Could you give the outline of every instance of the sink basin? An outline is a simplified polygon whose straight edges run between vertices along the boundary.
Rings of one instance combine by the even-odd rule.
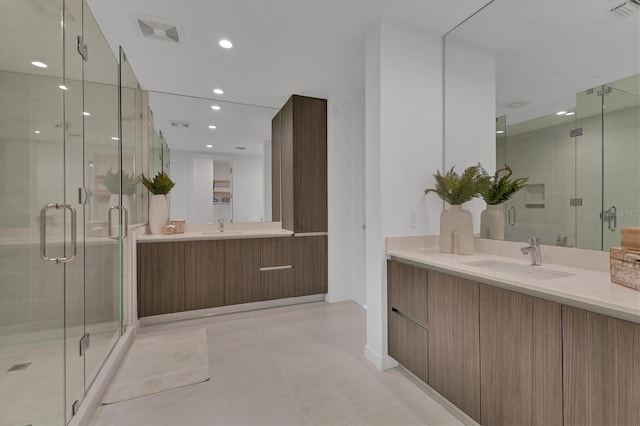
[[[224,235],[228,235],[239,234],[243,232],[244,231],[203,231],[202,234],[207,235],[219,235],[223,236]]]
[[[546,269],[536,266],[516,264],[497,260],[480,260],[478,261],[466,262],[461,264],[465,265],[489,270],[518,277],[537,280],[549,280],[573,276],[574,274],[558,271]]]

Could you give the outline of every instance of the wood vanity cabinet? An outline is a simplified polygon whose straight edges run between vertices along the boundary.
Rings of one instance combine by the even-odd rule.
[[[428,382],[428,341],[427,318],[427,297],[428,275],[427,270],[400,262],[388,259],[387,266],[388,333],[388,354],[422,380]]]
[[[562,425],[562,316],[560,304],[487,285],[480,284],[480,342],[482,413],[482,424],[517,425]]]
[[[327,235],[321,235],[319,236],[296,236],[292,238],[293,242],[293,274],[294,296],[304,296],[318,294],[324,294],[328,292],[328,258]]]
[[[640,325],[564,305],[563,309],[564,359],[563,381],[564,391],[564,425],[640,425]]]
[[[139,317],[164,314],[183,311],[185,307],[184,267],[185,255],[185,242],[164,242],[160,243],[137,244],[137,270],[138,312]]]
[[[293,237],[285,237],[281,238],[263,239],[260,245],[261,254],[260,269],[260,296],[261,300],[268,300],[292,297],[294,296],[293,272]]]
[[[434,271],[428,270],[428,286],[429,364],[428,384],[477,422],[481,421],[480,352],[480,320],[479,283]]]
[[[185,303],[185,310],[203,309],[221,306],[225,305],[225,241],[217,240],[209,240],[205,241],[195,241],[185,242],[185,265],[184,269]]]
[[[272,141],[273,157],[278,155],[274,148],[279,148],[281,193],[273,196],[272,205],[280,205],[280,218],[283,228],[299,233],[327,232],[327,101],[323,99],[292,95],[272,122],[272,126],[280,126],[280,129],[272,129],[272,136],[277,139]],[[279,194],[280,200],[276,199]]]
[[[256,302],[261,300],[260,278],[260,262],[261,260],[260,239],[233,239],[229,240],[224,240],[224,293],[225,305],[229,305],[245,303]]]

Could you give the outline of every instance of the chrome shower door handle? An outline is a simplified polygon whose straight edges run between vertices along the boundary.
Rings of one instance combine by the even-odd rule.
[[[508,224],[512,226],[514,226],[516,223],[516,210],[514,206],[510,206],[508,210]],[[513,216],[512,214],[513,212]]]
[[[40,218],[40,256],[42,260],[58,264],[72,261],[77,256],[77,211],[72,205],[56,203],[46,205],[41,209]],[[53,208],[57,210],[64,209],[69,210],[71,215],[71,256],[48,257],[46,250],[46,212]]]
[[[128,209],[122,206],[111,206],[108,210],[108,238],[115,240],[120,240],[125,238],[128,234]],[[112,235],[112,210],[116,210],[124,212],[124,217],[125,221],[124,228],[124,232],[122,238],[118,235]]]
[[[610,209],[611,213],[611,219],[613,219],[609,221],[609,230],[611,231],[615,231],[617,227],[617,208],[614,206],[613,205]],[[611,225],[613,222],[613,228]]]

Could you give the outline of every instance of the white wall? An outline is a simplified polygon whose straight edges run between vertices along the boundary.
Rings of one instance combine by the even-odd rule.
[[[424,189],[433,185],[432,173],[442,166],[442,36],[400,26],[384,20],[368,33],[366,43],[366,180],[366,215],[367,343],[365,353],[368,359],[380,368],[390,367],[395,363],[387,356],[386,269],[383,238],[396,235],[431,234],[438,232],[441,201],[424,197]]]
[[[445,137],[446,141],[445,156],[445,170],[455,166],[455,170],[461,173],[466,167],[477,165],[479,161],[489,173],[495,172],[496,162],[496,130],[495,126],[496,84],[495,56],[493,52],[458,41],[446,39],[445,71]],[[472,212],[475,232],[479,232],[480,214],[486,204],[479,198],[464,204],[464,208]],[[436,197],[433,193],[430,197]]]
[[[264,157],[260,156],[236,156],[232,161],[233,176],[232,180],[233,190],[232,200],[233,206],[233,222],[260,222],[264,221],[265,214],[264,171]]]
[[[191,159],[190,182],[190,222],[197,223],[209,223],[213,221],[212,185],[213,179],[213,159],[209,158],[201,158],[195,157]]]

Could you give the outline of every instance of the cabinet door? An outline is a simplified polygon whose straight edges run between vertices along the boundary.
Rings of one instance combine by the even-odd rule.
[[[293,237],[281,237],[279,238],[266,238],[261,240],[260,287],[260,296],[261,300],[268,300],[286,298],[294,296],[293,271]]]
[[[480,307],[482,424],[511,425],[562,425],[562,344],[561,305],[551,302],[486,285],[480,285]]]
[[[271,221],[276,222],[281,221],[281,155],[282,151],[281,146],[282,133],[281,126],[281,118],[282,114],[280,110],[272,120],[272,132],[271,145],[272,153],[271,157],[272,165],[271,169],[272,179],[272,214]]]
[[[640,425],[640,325],[569,307],[563,306],[564,366],[563,382],[564,390],[564,425]]]
[[[137,245],[138,308],[139,317],[184,311],[184,254],[184,242],[163,242],[161,243],[142,243]]]
[[[388,351],[389,355],[422,380],[427,383],[428,365],[428,333],[426,329],[402,316],[395,309],[389,312],[388,321]]]
[[[224,272],[225,268],[224,255],[224,241],[194,241],[185,243],[185,310],[199,309],[216,307],[224,305]]]
[[[428,270],[393,260],[387,260],[387,290],[388,300],[387,302],[389,309],[395,308],[402,314],[418,320],[426,324],[428,323],[427,308],[427,292]]]
[[[224,240],[224,293],[225,305],[239,304],[260,301],[260,241],[257,239]]]
[[[479,319],[479,283],[429,270],[428,301],[429,346],[429,385],[475,420],[480,422],[480,350]]]
[[[327,236],[311,236],[309,237],[293,237],[294,251],[294,288],[295,296],[301,296],[317,294],[324,294],[328,292],[327,272]]]

